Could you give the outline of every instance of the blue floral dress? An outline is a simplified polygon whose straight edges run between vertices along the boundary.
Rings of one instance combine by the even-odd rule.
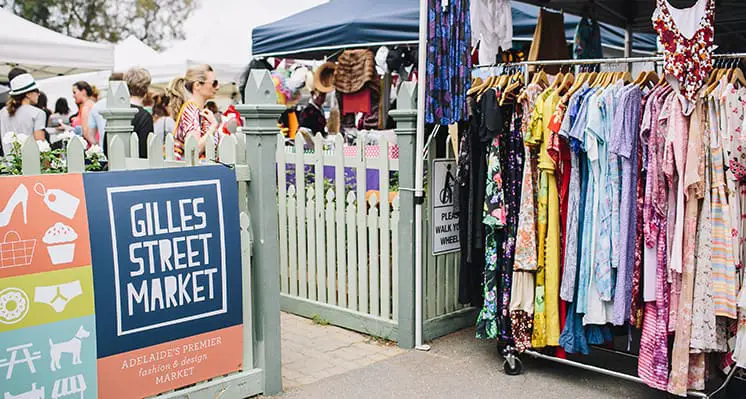
[[[472,63],[471,58],[471,24],[468,0],[450,0],[444,10],[442,0],[428,0],[428,40],[426,74],[427,83],[426,98],[426,122],[443,125],[448,125],[468,119],[467,110],[467,92],[470,88]]]

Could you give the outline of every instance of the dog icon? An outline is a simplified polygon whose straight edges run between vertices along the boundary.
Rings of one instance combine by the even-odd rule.
[[[72,356],[72,365],[82,364],[80,355],[82,346],[82,340],[90,336],[90,333],[81,326],[78,330],[73,338],[67,341],[54,344],[50,337],[49,341],[50,347],[51,368],[52,372],[61,369],[60,361],[63,353],[70,353]]]

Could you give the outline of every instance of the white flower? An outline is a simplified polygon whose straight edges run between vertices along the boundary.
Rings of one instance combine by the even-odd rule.
[[[69,141],[75,137],[77,137],[73,131],[69,130],[67,131],[65,131],[57,135],[57,137],[63,140]]]
[[[51,148],[49,144],[46,140],[36,140],[36,143],[40,152],[40,153],[49,152],[51,151]]]
[[[11,132],[9,131],[3,136],[2,141],[5,144],[17,144],[21,145],[25,142],[28,137],[28,135],[22,134],[16,134],[15,132]]]
[[[98,145],[93,145],[87,150],[86,151],[86,157],[88,158],[92,158],[94,157],[99,158],[103,156],[103,152],[102,148]]]
[[[16,140],[16,136],[15,132],[9,131],[2,137],[2,143],[5,144],[11,144]]]

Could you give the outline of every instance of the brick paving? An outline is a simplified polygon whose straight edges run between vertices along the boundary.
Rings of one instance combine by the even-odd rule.
[[[281,317],[281,322],[283,389],[287,391],[337,375],[362,368],[406,352],[396,347],[393,343],[377,341],[368,336],[330,325],[320,325],[311,320],[282,312]]]

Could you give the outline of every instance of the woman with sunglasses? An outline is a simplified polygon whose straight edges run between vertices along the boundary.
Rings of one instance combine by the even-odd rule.
[[[205,107],[206,102],[215,97],[219,89],[219,83],[216,79],[214,70],[207,64],[189,67],[185,76],[174,79],[169,85],[167,92],[169,99],[169,112],[173,115],[178,115],[176,119],[176,126],[174,130],[175,148],[174,153],[175,159],[182,160],[184,156],[184,145],[188,136],[191,135],[198,139],[200,159],[204,158],[206,144],[217,145],[219,135],[215,134],[212,143],[207,142],[209,136],[217,132],[218,123],[214,114]]]

